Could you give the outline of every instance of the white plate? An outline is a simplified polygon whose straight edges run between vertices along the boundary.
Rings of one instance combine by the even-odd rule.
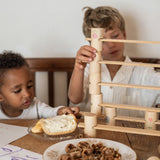
[[[46,149],[43,155],[43,159],[46,160],[58,160],[58,157],[62,154],[66,153],[65,150],[66,145],[71,143],[75,145],[76,145],[81,141],[86,141],[90,143],[91,144],[99,143],[100,142],[107,147],[110,147],[116,149],[114,150],[118,149],[120,154],[122,155],[121,160],[136,160],[136,153],[129,147],[121,143],[109,140],[104,139],[92,138],[82,138],[80,139],[75,139],[63,141],[55,144],[51,146]]]

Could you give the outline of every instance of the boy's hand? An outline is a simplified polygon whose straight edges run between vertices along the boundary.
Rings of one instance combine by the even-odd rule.
[[[76,58],[76,62],[75,64],[78,68],[83,69],[86,67],[86,63],[93,61],[94,57],[96,56],[95,53],[97,52],[96,49],[90,46],[84,45],[86,46],[82,46],[77,52]]]
[[[79,107],[63,107],[61,108],[57,111],[57,115],[60,115],[67,114],[65,115],[70,114],[74,114],[76,116],[79,112],[80,111]]]

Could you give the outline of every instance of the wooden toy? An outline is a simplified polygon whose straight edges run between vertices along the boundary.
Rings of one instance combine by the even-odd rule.
[[[104,41],[122,43],[122,42],[127,43],[144,43],[160,44],[160,42],[146,41],[127,40],[107,39],[103,39],[104,28],[92,28],[91,31],[91,38],[87,38],[85,39],[91,41],[91,46],[92,46],[97,49],[96,57],[93,62],[90,63],[89,88],[89,92],[91,96],[91,113],[95,113],[91,116],[88,112],[88,114],[84,114],[84,119],[85,119],[84,123],[79,123],[79,127],[84,127],[85,129],[85,134],[89,135],[90,136],[96,137],[96,131],[94,131],[98,129],[101,130],[110,130],[114,131],[130,133],[141,134],[145,135],[160,136],[160,131],[156,129],[156,125],[160,124],[160,122],[156,114],[160,112],[160,108],[145,107],[132,105],[107,103],[103,103],[102,99],[103,96],[101,92],[101,86],[103,85],[115,87],[121,87],[134,88],[145,89],[160,90],[160,86],[145,86],[139,85],[125,84],[101,82],[101,64],[107,64],[128,65],[141,66],[156,67],[160,67],[160,64],[152,64],[139,62],[135,62],[129,63],[117,61],[102,61],[101,59],[102,43]],[[123,116],[117,116],[116,113],[117,108],[145,111],[145,118],[139,118]],[[121,120],[135,122],[139,122],[144,123],[145,128],[136,128],[126,127],[116,126],[115,123],[116,120]],[[96,118],[102,115],[101,111],[101,107],[105,107],[105,115],[107,118],[107,124],[98,124],[96,120]]]

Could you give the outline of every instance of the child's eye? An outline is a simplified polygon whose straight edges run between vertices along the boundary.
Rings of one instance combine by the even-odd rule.
[[[27,88],[29,89],[33,87],[33,85],[28,85]]]
[[[118,34],[114,35],[113,34],[112,38],[116,38],[120,35]]]
[[[19,90],[12,91],[15,93],[16,93],[16,94],[21,92],[21,89],[17,89]]]

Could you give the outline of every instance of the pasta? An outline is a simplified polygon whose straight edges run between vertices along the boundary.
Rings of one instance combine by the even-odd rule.
[[[118,152],[119,151],[112,148],[109,148],[105,146],[101,143],[93,144],[90,145],[88,142],[84,141],[80,141],[76,146],[72,144],[68,144],[65,148],[66,153],[61,155],[59,158],[59,160],[120,160],[121,158],[121,154]]]

